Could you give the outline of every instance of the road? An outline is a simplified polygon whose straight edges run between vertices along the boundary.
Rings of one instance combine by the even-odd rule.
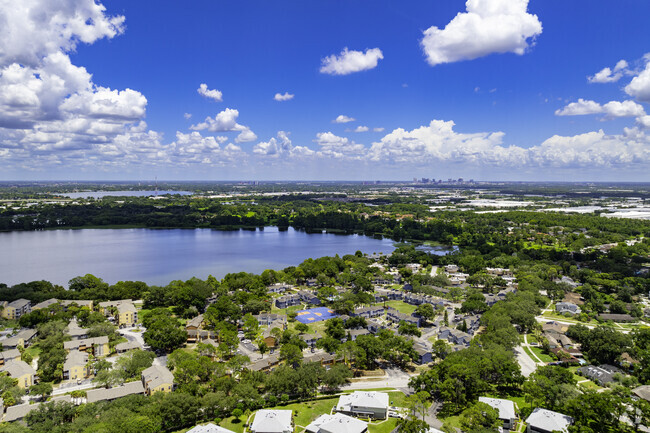
[[[514,348],[517,358],[518,362],[521,368],[522,374],[523,376],[527,377],[535,371],[537,367],[537,365],[534,360],[530,358],[530,356],[526,353],[521,345]]]
[[[143,348],[147,348],[144,341],[142,335],[146,329],[140,325],[140,326],[128,328],[122,328],[117,330],[118,333],[122,335],[130,341],[135,341]],[[134,329],[138,329],[138,331],[134,331]]]

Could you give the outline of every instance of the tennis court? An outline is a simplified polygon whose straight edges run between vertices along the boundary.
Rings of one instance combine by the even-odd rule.
[[[313,323],[333,318],[337,316],[333,311],[326,307],[311,308],[313,309],[303,310],[297,311],[296,320],[302,323],[306,324]]]

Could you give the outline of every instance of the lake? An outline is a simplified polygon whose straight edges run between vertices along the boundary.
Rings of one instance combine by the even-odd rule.
[[[55,194],[58,195],[74,199],[80,198],[84,199],[91,198],[99,199],[103,197],[122,197],[120,196],[133,197],[162,196],[166,194],[191,195],[194,193],[187,191],[177,191],[165,190],[161,191],[149,190],[141,190],[137,191],[88,191],[69,193],[65,193]]]
[[[391,240],[381,240],[358,235],[311,234],[293,230],[279,231],[275,226],[255,231],[221,231],[206,229],[88,229],[14,232],[0,233],[0,282],[10,285],[37,280],[47,280],[67,287],[67,282],[73,277],[90,273],[112,284],[118,281],[135,280],[157,285],[165,285],[173,280],[186,280],[194,276],[205,280],[210,274],[220,279],[227,273],[246,271],[259,274],[266,269],[281,269],[299,264],[307,258],[351,254],[358,250],[370,254],[376,252],[391,253],[395,248]]]

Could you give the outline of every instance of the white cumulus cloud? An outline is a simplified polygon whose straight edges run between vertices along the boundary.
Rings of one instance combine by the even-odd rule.
[[[588,76],[588,81],[592,83],[609,83],[617,81],[625,75],[630,73],[627,61],[623,60],[619,60],[613,69],[606,67],[592,76]]]
[[[285,94],[277,93],[275,94],[274,99],[276,101],[281,101],[279,102],[286,101],[293,99],[295,95],[287,92],[283,93]]]
[[[506,53],[510,52],[521,55],[525,53],[536,37],[542,33],[542,25],[537,16],[527,12],[528,0],[467,0],[466,5],[466,12],[458,13],[443,29],[433,26],[424,31],[424,35],[421,44],[429,64],[434,65],[474,59],[494,53]]]
[[[358,133],[362,132],[366,132],[370,130],[369,129],[367,126],[358,126],[358,127],[354,129],[354,132]]]
[[[237,143],[241,143],[250,142],[257,140],[257,136],[250,128],[246,127],[245,127],[235,139],[236,144]]]
[[[197,91],[200,95],[213,100],[217,102],[222,102],[222,97],[223,95],[221,91],[214,89],[208,89],[208,88],[207,84],[203,83],[202,82],[197,90]]]
[[[58,51],[67,52],[73,51],[79,43],[90,44],[101,38],[111,38],[123,32],[125,18],[121,16],[107,16],[103,4],[94,0],[0,0],[0,65],[5,66],[14,62],[29,67],[39,67],[42,58]]]
[[[331,122],[335,123],[339,123],[339,124],[343,123],[347,123],[355,121],[357,119],[348,116],[346,115],[339,115]]]
[[[634,97],[641,102],[646,102],[650,103],[650,54],[645,56],[646,63],[645,68],[637,75],[630,82],[624,89],[627,94]]]
[[[278,131],[277,137],[272,137],[268,142],[260,142],[253,147],[253,151],[255,154],[273,157],[287,157],[310,156],[314,154],[314,151],[304,146],[293,146],[288,133],[284,131]]]
[[[350,50],[346,47],[339,55],[331,55],[326,57],[321,60],[321,65],[320,72],[332,75],[347,75],[353,73],[376,68],[379,60],[384,58],[382,51],[378,48],[368,49],[365,52]]]
[[[603,120],[624,117],[636,117],[646,115],[643,106],[631,100],[623,101],[611,101],[603,105],[591,100],[580,99],[576,102],[571,103],[560,109],[554,113],[559,116],[570,116],[596,114],[604,114]]]

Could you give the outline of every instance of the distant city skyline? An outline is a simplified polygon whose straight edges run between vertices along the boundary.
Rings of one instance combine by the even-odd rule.
[[[212,0],[176,1],[27,0],[0,0],[0,180],[238,180],[292,180],[407,181],[425,178],[488,181],[650,181],[650,9],[650,3],[631,0],[552,2],[540,0],[457,0],[441,2],[350,1],[346,0],[216,2]]]

